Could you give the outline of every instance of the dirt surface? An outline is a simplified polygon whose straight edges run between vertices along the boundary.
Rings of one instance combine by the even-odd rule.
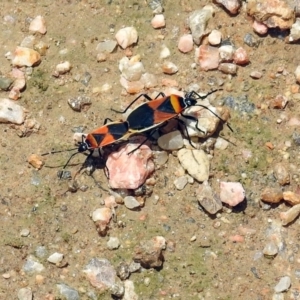
[[[203,7],[208,1],[164,1],[164,8],[167,25],[165,29],[155,31],[150,24],[153,13],[144,1],[4,1],[1,5],[0,40],[0,62],[2,75],[11,71],[11,65],[4,55],[15,48],[28,34],[29,21],[37,15],[43,15],[47,23],[47,34],[37,37],[50,46],[40,65],[35,68],[18,103],[27,109],[31,118],[35,118],[41,125],[39,131],[21,139],[18,135],[18,128],[9,124],[0,124],[1,193],[0,210],[1,228],[0,251],[0,273],[10,276],[0,276],[0,299],[16,299],[18,291],[23,287],[31,287],[35,299],[63,299],[56,287],[56,283],[64,283],[78,291],[81,299],[112,299],[109,292],[99,295],[81,272],[92,257],[107,258],[116,268],[122,261],[132,261],[134,247],[141,241],[160,235],[175,243],[175,252],[165,251],[163,268],[159,270],[150,269],[130,276],[139,299],[270,299],[281,276],[289,275],[293,284],[284,299],[299,299],[299,220],[286,227],[280,227],[280,235],[284,241],[284,249],[274,258],[256,257],[269,241],[268,231],[279,218],[279,212],[288,210],[287,204],[279,204],[266,211],[260,206],[260,195],[265,186],[280,187],[273,175],[273,166],[280,161],[290,170],[291,183],[282,189],[296,191],[299,179],[299,146],[294,143],[292,136],[297,127],[286,126],[286,120],[299,116],[299,103],[290,93],[288,106],[283,110],[269,108],[267,102],[280,94],[287,94],[295,80],[293,74],[299,61],[299,44],[286,44],[283,39],[275,35],[255,36],[257,47],[249,47],[242,42],[246,33],[252,33],[251,23],[243,10],[235,17],[230,16],[221,8],[215,6],[215,15],[209,24],[210,28],[218,29],[238,47],[243,46],[249,54],[251,64],[238,68],[238,75],[230,78],[219,71],[205,72],[191,68],[195,53],[181,54],[177,48],[178,37],[185,32],[185,19],[191,11]],[[120,204],[116,210],[118,221],[124,222],[124,228],[111,221],[108,237],[100,237],[90,216],[91,212],[102,206],[102,200],[110,194],[98,188],[92,177],[84,173],[78,177],[79,185],[88,187],[86,191],[68,192],[69,180],[59,180],[57,173],[70,156],[69,152],[46,156],[46,166],[37,171],[27,163],[29,154],[73,148],[73,131],[80,125],[86,132],[100,126],[105,118],[120,119],[118,115],[110,111],[111,107],[121,108],[134,99],[135,95],[125,95],[119,82],[118,62],[126,53],[120,48],[108,55],[106,61],[97,63],[95,48],[100,40],[114,39],[115,32],[123,26],[136,26],[139,34],[138,44],[131,48],[134,55],[139,54],[147,72],[156,74],[159,81],[168,76],[161,73],[161,63],[158,58],[163,43],[171,50],[171,60],[178,66],[179,72],[171,77],[176,80],[182,90],[196,82],[204,93],[212,89],[211,82],[224,81],[223,91],[218,92],[215,103],[230,95],[235,98],[246,96],[258,108],[252,114],[231,110],[231,122],[233,133],[225,126],[219,134],[231,142],[226,150],[215,150],[211,163],[211,186],[218,193],[220,181],[240,181],[246,190],[246,202],[232,210],[226,208],[216,217],[210,216],[200,208],[195,193],[200,183],[185,186],[183,191],[177,191],[173,184],[179,164],[175,154],[170,153],[168,162],[155,171],[153,192],[139,211],[132,211]],[[49,255],[55,252],[63,253],[68,266],[61,268],[42,260],[45,270],[41,273],[44,278],[43,282],[38,281],[35,274],[29,275],[22,269],[28,256],[35,253],[37,246],[45,246]],[[67,103],[68,99],[80,95],[90,96],[92,100],[91,106],[81,112],[74,112]],[[52,76],[56,65],[65,60],[70,61],[73,67],[70,73],[58,79]],[[109,235],[120,238],[121,246],[118,250],[108,250],[106,244]],[[84,161],[84,156],[78,155],[68,167],[74,175]],[[103,94],[93,94],[92,89],[106,83],[112,84],[112,90]],[[102,170],[96,170],[94,175],[106,189],[107,180]],[[90,73],[91,79],[87,86],[75,79],[86,73]],[[260,71],[264,76],[258,80],[251,79],[249,75],[252,70]],[[232,242],[231,237],[237,235],[244,236],[243,242]],[[243,157],[242,150],[249,150],[253,156],[247,160]],[[3,21],[7,14],[16,19],[13,24]],[[22,229],[28,229],[30,233],[26,238],[19,235]],[[241,228],[255,230],[252,234],[242,234]],[[268,142],[272,142],[274,150],[264,146]],[[69,50],[65,55],[59,54],[62,49]],[[163,91],[164,87],[160,85],[154,91]],[[7,92],[2,91],[0,97],[7,97]],[[145,277],[151,280],[145,285]]]

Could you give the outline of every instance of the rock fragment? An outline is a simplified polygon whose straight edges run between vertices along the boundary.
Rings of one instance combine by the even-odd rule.
[[[285,212],[281,212],[280,214],[280,218],[282,222],[282,225],[287,225],[292,222],[299,216],[300,212],[300,204],[296,204],[298,205],[295,205],[287,211]]]
[[[137,30],[133,27],[126,27],[121,29],[117,32],[115,37],[119,45],[124,49],[125,49],[133,44],[135,44],[136,43],[138,39],[138,35]]]
[[[203,150],[196,150],[180,149],[178,152],[178,158],[183,168],[194,178],[200,182],[202,182],[208,180],[209,176],[209,160],[207,156]]]
[[[21,124],[24,122],[25,118],[25,109],[14,101],[4,98],[0,98],[0,123],[8,123]]]
[[[111,188],[118,189],[136,189],[144,183],[145,181],[154,170],[154,164],[151,159],[152,155],[152,151],[150,149],[147,145],[142,145],[139,149],[135,149],[141,144],[136,143],[132,143],[124,146],[120,148],[117,152],[111,153],[108,157],[106,164],[109,172],[109,183]],[[134,152],[128,155],[131,151],[135,151]]]
[[[222,202],[226,203],[231,206],[235,206],[240,203],[245,199],[245,191],[241,183],[237,182],[220,182],[220,198]]]
[[[46,24],[44,17],[40,15],[36,16],[31,22],[29,27],[29,31],[36,32],[43,34],[47,33]]]
[[[206,6],[202,9],[193,11],[189,16],[188,19],[189,28],[191,29],[192,34],[195,44],[199,45],[201,41],[203,36],[207,33],[207,29],[206,29],[208,21],[212,18],[214,11],[213,7],[209,5]]]
[[[164,150],[177,150],[183,147],[183,139],[181,134],[179,130],[175,130],[159,137],[157,141],[160,148],[161,148]]]
[[[222,203],[220,199],[220,198],[215,195],[214,195],[213,191],[211,187],[206,180],[202,185],[200,185],[198,189],[196,191],[197,199],[202,207],[209,213],[213,215],[222,210]]]
[[[85,267],[83,271],[86,275],[91,285],[100,290],[100,291],[104,291],[112,287],[115,283],[116,276],[116,272],[114,268],[111,264],[107,259],[102,259],[94,258],[89,261],[89,262]]]
[[[274,289],[276,293],[280,293],[285,291],[289,289],[291,285],[291,280],[289,276],[285,276],[281,277],[281,278],[277,284],[274,288]]]
[[[261,199],[266,202],[272,203],[276,203],[280,202],[283,198],[283,193],[281,189],[276,188],[266,187],[261,194]]]
[[[12,62],[13,66],[21,67],[25,66],[30,67],[36,65],[41,61],[41,57],[39,53],[36,51],[32,49],[24,47],[17,47],[14,53],[14,58],[13,56]]]
[[[141,242],[140,245],[135,248],[134,260],[135,262],[139,262],[144,268],[157,268],[162,266],[164,260],[162,252],[166,247],[166,243],[165,239],[161,236],[157,236],[152,239],[148,241],[144,242]]]
[[[67,285],[63,283],[61,283],[56,285],[59,290],[60,294],[67,300],[80,300],[80,297],[78,291],[77,291],[73,288],[72,288]]]

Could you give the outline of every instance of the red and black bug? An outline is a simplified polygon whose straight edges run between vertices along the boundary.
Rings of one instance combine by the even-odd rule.
[[[128,122],[119,121],[113,122],[110,119],[105,119],[104,125],[94,130],[86,135],[82,135],[82,140],[79,144],[77,148],[69,149],[68,150],[52,151],[42,154],[42,156],[45,155],[69,151],[77,150],[77,152],[73,153],[63,167],[63,171],[66,168],[72,158],[79,153],[82,153],[86,151],[90,152],[87,158],[91,157],[94,151],[97,150],[99,151],[99,156],[102,157],[101,149],[104,147],[124,141],[128,139],[127,135],[128,133]],[[112,122],[107,123],[108,121]]]
[[[188,107],[199,106],[207,109],[224,123],[225,121],[219,116],[204,105],[198,104],[198,99],[202,100],[218,90],[213,90],[204,96],[201,96],[197,93],[193,91],[188,93],[183,97],[174,94],[166,97],[164,93],[159,93],[155,99],[151,99],[147,94],[142,94],[132,101],[124,111],[118,111],[113,109],[113,111],[120,113],[126,113],[131,106],[142,97],[148,100],[148,102],[143,103],[138,106],[127,116],[126,120],[128,123],[129,131],[132,133],[139,133],[152,132],[156,129],[163,126],[172,119],[176,118],[179,120],[180,115],[187,119],[190,119],[196,121],[196,127],[199,131],[203,131],[198,127],[198,119],[192,116],[182,114]],[[187,132],[187,130],[185,123],[181,122],[184,126]],[[226,125],[233,131],[229,124]],[[189,140],[192,146],[190,139]]]

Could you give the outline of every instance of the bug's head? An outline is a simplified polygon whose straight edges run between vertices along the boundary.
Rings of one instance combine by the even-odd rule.
[[[194,97],[194,92],[190,92],[186,94],[184,98],[184,102],[187,108],[188,107],[195,106],[197,104],[197,100]]]
[[[87,142],[81,142],[78,147],[78,152],[82,153],[83,152],[87,151],[89,148],[89,144],[88,146]]]

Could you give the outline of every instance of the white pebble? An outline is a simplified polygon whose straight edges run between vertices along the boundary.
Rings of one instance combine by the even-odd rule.
[[[120,245],[120,242],[118,238],[116,237],[110,237],[108,241],[107,242],[107,246],[109,250],[111,250],[118,249]]]
[[[166,45],[162,45],[162,48],[160,54],[160,59],[163,59],[168,58],[171,54],[170,50],[169,49]]]
[[[174,184],[177,190],[183,190],[186,185],[187,185],[188,181],[186,176],[182,176],[178,178],[174,181]]]
[[[183,146],[183,139],[181,134],[179,130],[174,130],[176,131],[173,131],[164,135],[160,136],[157,142],[158,142],[159,147],[165,150],[177,150],[182,148]]]
[[[25,109],[14,101],[4,98],[0,98],[0,123],[8,123],[21,124],[24,122],[25,116]]]
[[[126,27],[121,29],[116,33],[115,37],[119,45],[124,49],[137,42],[138,38],[138,34],[136,29],[133,27]]]
[[[61,63],[56,66],[56,72],[60,75],[64,74],[70,71],[72,67],[69,61],[64,61],[66,62]]]
[[[12,60],[12,65],[20,67],[27,66],[29,67],[37,64],[40,62],[41,58],[40,54],[36,51],[32,49],[25,47],[17,47],[14,53],[14,56]]]
[[[300,65],[298,66],[297,67],[294,73],[296,78],[297,82],[300,83]]]
[[[151,21],[151,24],[154,29],[157,29],[165,27],[166,23],[165,24],[165,19],[163,14],[156,14]]]
[[[27,287],[25,288],[21,288],[18,292],[18,300],[32,300],[33,298],[33,294],[31,288],[27,288]]]
[[[124,199],[124,203],[127,208],[130,209],[134,209],[139,207],[142,205],[132,196],[126,196]]]
[[[34,32],[38,32],[42,34],[45,34],[47,31],[44,17],[43,17],[39,15],[31,21],[29,28],[30,31]]]
[[[171,75],[177,73],[178,71],[178,67],[172,62],[164,62],[162,67],[163,73]]]
[[[62,260],[64,255],[60,253],[56,252],[52,254],[47,258],[47,261],[51,263],[56,264],[60,263]]]
[[[27,229],[22,229],[20,233],[21,236],[23,237],[27,237],[30,233],[31,232]]]
[[[212,31],[208,36],[208,40],[211,45],[216,46],[214,45],[219,45],[221,43],[222,35],[220,31],[216,30],[212,30]]]
[[[282,276],[278,284],[274,287],[275,292],[277,293],[284,292],[284,291],[288,290],[291,285],[291,280],[289,276]]]

